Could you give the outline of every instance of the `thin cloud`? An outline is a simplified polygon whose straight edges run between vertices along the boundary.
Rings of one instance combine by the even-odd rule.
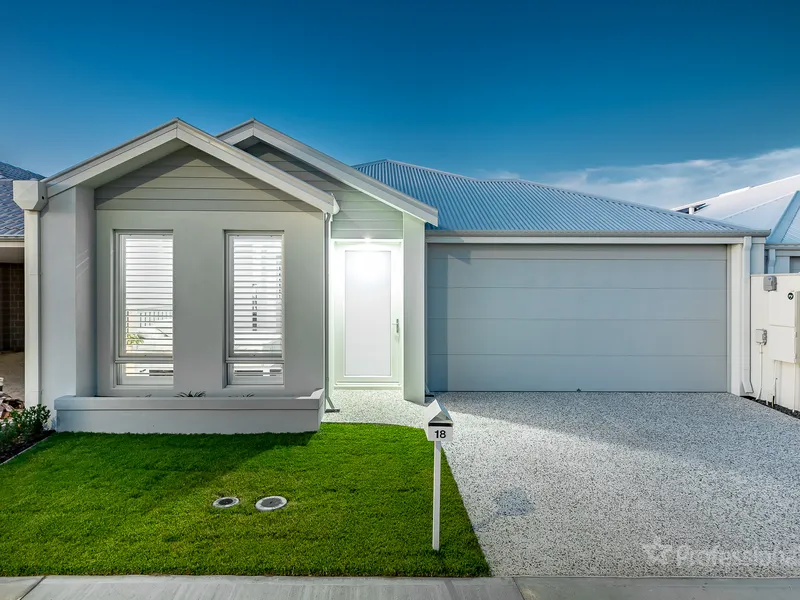
[[[642,165],[629,167],[612,166],[557,173],[544,176],[542,180],[556,186],[614,198],[669,208],[715,196],[725,192],[774,181],[800,173],[800,147],[794,147],[745,158],[712,159],[694,160],[677,163]]]
[[[506,170],[501,169],[495,170],[489,170],[479,169],[476,177],[487,179],[520,179],[521,175],[518,173]]]

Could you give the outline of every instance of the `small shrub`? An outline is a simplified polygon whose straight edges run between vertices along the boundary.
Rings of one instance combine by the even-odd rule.
[[[50,410],[45,406],[40,405],[24,409],[16,413],[13,417],[14,422],[18,425],[19,433],[24,443],[28,442],[44,433],[50,418]]]
[[[0,456],[10,451],[16,444],[19,436],[18,432],[18,428],[14,426],[10,420],[6,420],[0,423]]]
[[[188,393],[184,392],[182,392],[176,395],[176,397],[205,397],[206,394],[205,391],[194,392],[190,390]]]
[[[50,410],[45,406],[34,406],[15,412],[0,425],[0,454],[12,450],[14,446],[28,443],[35,440],[45,432],[50,418]]]

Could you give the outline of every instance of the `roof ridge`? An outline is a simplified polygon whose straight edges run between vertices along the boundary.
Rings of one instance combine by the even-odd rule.
[[[364,167],[386,162],[396,162],[398,161],[393,161],[389,159],[377,159],[379,160],[375,160],[357,164],[353,165],[352,164],[352,168],[357,169],[361,167]]]
[[[724,192],[714,197],[708,199],[708,200],[734,194],[737,193],[755,189],[786,181],[791,179],[800,177],[800,172],[792,175],[782,178],[760,184],[749,186],[735,190]]]
[[[698,221],[709,223],[724,227],[732,231],[748,230],[751,228],[736,227],[724,222],[695,215],[691,215],[660,207],[602,196],[519,178],[481,178],[462,175],[428,167],[391,159],[383,159],[355,166],[358,167],[367,166],[383,162],[387,162],[471,181],[492,183],[497,182],[505,182],[516,183],[556,191],[562,193],[578,195],[584,197],[650,211],[656,214],[668,215],[693,222]]]

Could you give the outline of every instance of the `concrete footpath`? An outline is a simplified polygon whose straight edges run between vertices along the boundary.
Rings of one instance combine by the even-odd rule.
[[[533,577],[464,579],[376,578],[227,577],[149,576],[98,577],[0,578],[0,600],[75,600],[87,598],[138,600],[258,600],[568,600],[684,600],[743,600],[767,598],[771,600],[795,600],[800,597],[800,579],[712,579],[690,578]]]

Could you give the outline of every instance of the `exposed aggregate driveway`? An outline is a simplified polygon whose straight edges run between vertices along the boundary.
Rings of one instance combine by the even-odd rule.
[[[800,420],[729,394],[581,393],[446,393],[438,396],[455,418],[455,439],[444,447],[469,514],[494,575],[725,576],[800,576]],[[345,395],[336,399],[343,411],[327,420],[357,420],[422,426],[421,407],[395,399],[388,402],[368,393],[359,397]]]

